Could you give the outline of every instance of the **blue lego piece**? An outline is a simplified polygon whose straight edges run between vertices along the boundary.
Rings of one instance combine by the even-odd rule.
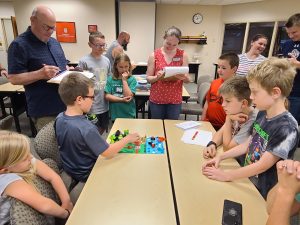
[[[164,143],[163,145],[164,140],[160,140],[162,139],[159,137],[149,137],[147,138],[146,139],[146,144],[145,142],[146,150],[146,154],[164,154]]]

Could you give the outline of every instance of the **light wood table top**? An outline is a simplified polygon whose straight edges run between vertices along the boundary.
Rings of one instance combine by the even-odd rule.
[[[138,91],[134,94],[137,96],[150,96],[150,91]],[[190,95],[184,86],[183,85],[182,93],[182,97],[185,99],[190,97]]]
[[[21,85],[14,85],[9,82],[8,83],[2,84],[0,86],[0,92],[15,92],[23,88],[23,86]]]
[[[146,154],[127,154],[121,153],[111,159],[105,159],[100,157],[95,165],[89,178],[81,194],[67,223],[69,225],[81,225],[85,224],[92,225],[97,225],[101,224],[110,225],[130,225],[134,224],[153,225],[175,225],[176,221],[169,171],[168,167],[167,154],[156,155]],[[127,129],[131,132],[137,132],[141,135],[147,135],[164,136],[163,124],[162,120],[123,119],[117,119],[112,128],[110,135],[118,129],[122,130]]]
[[[202,174],[201,168],[204,161],[202,154],[203,147],[196,145],[189,145],[182,142],[181,138],[184,132],[182,129],[176,127],[175,124],[184,121],[164,120],[169,154],[172,173],[177,204],[180,223],[182,225],[212,225],[221,224],[222,218],[224,198],[241,203],[243,207],[243,225],[265,225],[267,219],[267,215],[265,201],[249,179],[242,179],[232,182],[220,182],[209,179]],[[221,161],[221,167],[224,169],[231,169],[239,167],[238,163],[232,159]],[[213,127],[207,122],[202,122],[198,129],[210,131],[214,131]]]

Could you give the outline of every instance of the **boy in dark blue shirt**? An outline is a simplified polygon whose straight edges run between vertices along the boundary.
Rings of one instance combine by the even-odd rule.
[[[56,120],[56,134],[64,171],[72,177],[75,181],[82,182],[86,181],[99,155],[106,157],[112,157],[122,149],[127,143],[139,141],[140,136],[136,133],[130,134],[121,140],[113,144],[109,145],[101,136],[96,126],[86,119],[84,114],[90,111],[94,98],[94,85],[93,81],[78,73],[74,72],[63,79],[59,86],[59,93],[63,102],[65,103],[67,107],[66,111],[59,114]]]

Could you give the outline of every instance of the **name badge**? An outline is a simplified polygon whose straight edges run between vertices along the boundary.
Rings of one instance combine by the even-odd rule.
[[[116,93],[123,93],[123,88],[121,87],[116,87]]]
[[[181,60],[181,57],[175,57],[177,58],[173,58],[172,61],[177,62]]]

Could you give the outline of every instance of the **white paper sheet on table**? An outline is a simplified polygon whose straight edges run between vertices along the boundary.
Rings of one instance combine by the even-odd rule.
[[[184,143],[189,144],[193,144],[197,145],[206,146],[208,142],[212,140],[212,132],[199,130],[197,129],[189,129],[185,131],[181,139]],[[193,141],[193,136],[194,136],[197,131],[198,133],[194,139]]]
[[[88,71],[81,72],[75,71],[71,71],[65,70],[67,71],[64,71],[60,73],[46,82],[51,83],[57,83],[59,84],[63,78],[71,73],[76,72],[74,73],[79,73],[87,77],[87,78],[91,78],[95,75],[94,74]]]
[[[189,67],[185,67],[184,66],[180,67],[164,67],[164,70],[163,70],[165,74],[164,78],[170,77],[178,74],[185,74],[189,72]]]
[[[185,130],[188,129],[198,126],[202,125],[201,124],[200,122],[192,121],[188,121],[184,122],[176,124],[176,126],[180,128]]]

